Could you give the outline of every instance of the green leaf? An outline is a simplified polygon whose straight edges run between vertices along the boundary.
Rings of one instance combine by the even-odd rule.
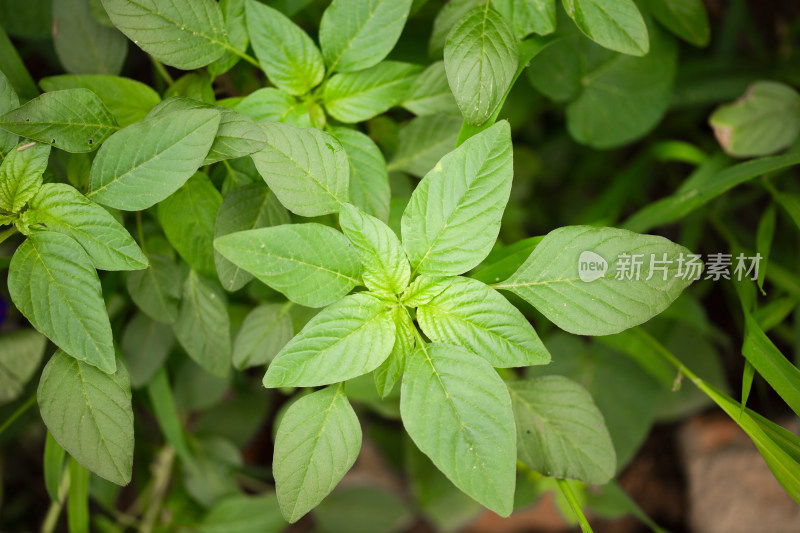
[[[391,193],[388,173],[384,157],[377,145],[366,135],[356,130],[343,127],[332,128],[332,133],[342,144],[349,162],[349,199],[351,203],[366,213],[386,222],[389,217]]]
[[[224,199],[217,215],[214,232],[214,238],[236,232],[286,224],[290,222],[289,215],[273,193],[263,184],[249,184],[233,190]],[[220,281],[226,290],[233,291],[240,289],[253,279],[252,275],[243,270],[223,257],[220,253],[215,251],[214,259]]]
[[[422,330],[432,341],[460,346],[468,349],[487,360],[494,367],[515,367],[545,364],[550,361],[550,355],[527,319],[501,295],[480,281],[459,277],[451,281],[443,291],[417,310],[417,320]]]
[[[444,4],[444,5],[439,11],[434,21],[434,25],[429,43],[429,55],[433,58],[437,58],[441,57],[445,46],[445,41],[453,27],[463,19],[467,14],[471,10],[480,4],[480,0],[452,0]]]
[[[31,323],[35,328],[48,337],[68,354],[105,372],[112,373],[116,367],[111,329],[98,277],[89,257],[79,244],[69,237],[59,233],[46,231],[36,231],[16,250],[9,266],[8,287],[11,298],[17,308]]]
[[[122,68],[127,54],[128,41],[118,30],[101,25],[96,21],[91,12],[88,0],[60,0],[53,3],[53,42],[57,56],[67,72],[74,74],[118,74]]]
[[[562,0],[565,9],[583,34],[604,47],[619,52],[636,56],[645,56],[649,50],[649,39],[647,27],[642,16],[633,0]]]
[[[252,47],[262,68],[271,82],[279,88],[293,95],[298,95],[307,93],[322,81],[325,71],[322,55],[310,37],[299,27],[287,17],[275,9],[254,0],[246,0],[246,13],[247,27]]]
[[[442,113],[460,117],[461,113],[449,85],[445,68],[443,61],[438,61],[428,67],[414,79],[402,105],[417,116],[427,116]]]
[[[800,370],[780,352],[776,346],[769,339],[749,312],[744,309],[745,321],[745,330],[744,343],[742,347],[742,353],[755,369],[780,396],[795,413],[800,413]]]
[[[421,345],[408,360],[402,384],[401,409],[403,424],[412,440],[457,487],[482,504],[503,517],[512,513],[516,470],[516,447],[515,426],[509,394],[504,383],[493,368],[483,359],[465,349],[443,344]]]
[[[216,272],[213,248],[216,218],[222,202],[222,197],[206,175],[198,173],[191,178],[177,191],[159,204],[157,209],[159,221],[170,244],[191,267],[204,275],[216,278]]]
[[[556,28],[556,0],[492,0],[493,6],[510,24],[518,38],[523,38],[532,33],[544,35],[554,32]]]
[[[143,210],[165,199],[181,187],[196,171],[203,162],[215,138],[220,121],[220,113],[215,110],[198,109],[178,111],[131,125],[113,135],[97,154],[91,168],[88,197],[101,204],[124,210]]]
[[[336,74],[326,82],[323,95],[326,110],[334,118],[345,123],[352,123],[365,121],[399,104],[405,99],[412,84],[422,69],[417,65],[392,61],[384,61],[368,69],[350,73]]]
[[[423,274],[416,277],[403,294],[401,301],[404,305],[411,307],[419,307],[427,304],[448,287],[453,281],[451,277],[432,276]]]
[[[14,88],[6,76],[0,70],[0,116],[18,107],[20,103]],[[18,136],[9,132],[0,129],[0,158],[5,158],[10,151],[17,145]]]
[[[325,60],[331,72],[339,71],[344,72],[359,71],[375,65],[385,58],[394,47],[402,32],[413,0],[334,0],[324,12],[320,23],[319,38]]]
[[[131,479],[134,444],[133,414],[128,373],[121,363],[113,374],[107,374],[94,367],[77,360],[58,349],[42,372],[37,395],[41,417],[48,429],[58,443],[82,465],[101,477],[119,485],[126,485]]]
[[[25,386],[39,367],[47,342],[46,338],[32,329],[21,329],[4,333],[0,337],[0,404],[4,404],[14,400],[22,394]]]
[[[23,215],[23,221],[33,227],[40,225],[48,230],[65,234],[79,243],[90,257],[95,268],[103,270],[137,270],[147,268],[149,262],[127,230],[104,208],[89,200],[69,185],[49,183],[43,186],[30,203],[29,208]]]
[[[554,43],[534,58],[528,71],[529,79],[535,88],[554,100],[570,102],[567,108],[567,126],[571,136],[578,142],[600,149],[614,148],[637,139],[652,130],[662,118],[670,105],[677,64],[677,47],[674,39],[651,23],[651,50],[645,57],[636,57],[604,50],[576,33]]]
[[[172,324],[178,316],[178,306],[181,295],[181,273],[176,264],[168,257],[152,253],[149,257],[149,265],[147,269],[131,272],[127,278],[127,290],[136,305],[149,316],[156,321],[168,324]]]
[[[255,496],[241,494],[233,495],[222,500],[214,505],[203,518],[197,529],[201,533],[280,533],[285,530],[286,524],[281,515],[276,495],[271,493]]]
[[[221,58],[209,65],[208,70],[212,77],[217,77],[226,72],[238,63],[244,53],[247,49],[249,44],[249,36],[247,32],[245,13],[245,0],[221,0],[219,4],[225,24],[226,31],[231,47]]]
[[[195,271],[191,271],[183,286],[183,295],[179,313],[173,328],[179,342],[193,360],[209,373],[215,376],[224,377],[228,375],[231,364],[230,322],[224,292],[200,276]]]
[[[25,100],[35,98],[39,92],[14,45],[9,38],[6,32],[0,26],[0,68],[13,88],[13,90]],[[5,9],[4,23],[7,21],[9,12],[13,12],[15,9]],[[47,21],[48,30],[45,36],[49,35],[50,21]],[[47,2],[48,7],[51,2]]]
[[[121,128],[144,119],[149,111],[161,101],[159,94],[147,85],[131,79],[116,76],[104,75],[60,75],[43,78],[39,82],[42,89],[48,92],[79,88],[85,88],[97,94],[103,104],[114,117]]]
[[[0,208],[10,213],[18,213],[30,199],[34,197],[42,184],[42,177],[47,166],[50,153],[50,145],[35,143],[31,145],[26,143],[20,145],[8,152],[5,158],[0,165]]]
[[[352,466],[359,455],[362,439],[361,428],[357,417],[349,403],[341,384],[326,388],[301,398],[291,405],[281,420],[275,440],[273,468],[278,500],[282,514],[290,523],[294,523],[316,506],[328,495]]]
[[[15,134],[48,144],[69,152],[78,153],[93,151],[111,135],[118,127],[113,116],[103,104],[101,99],[90,90],[79,88],[51,92],[41,95],[0,117],[0,127]]]
[[[65,450],[56,442],[51,433],[47,430],[46,435],[43,463],[45,486],[52,502],[59,502],[59,487],[60,487],[65,455]]]
[[[344,484],[335,490],[312,511],[316,523],[320,524],[318,533],[394,533],[410,530],[416,523],[416,516],[404,494],[393,487],[389,487],[377,480],[366,481],[356,484]]]
[[[103,6],[114,25],[143,50],[165,64],[184,70],[193,70],[204,66],[220,58],[230,46],[225,30],[223,18],[217,3],[212,0],[171,0],[167,2],[155,0],[102,0]]]
[[[668,307],[693,280],[693,275],[688,275],[686,266],[679,272],[680,256],[688,263],[690,251],[662,237],[636,234],[627,230],[586,226],[566,226],[550,232],[534,250],[522,266],[507,281],[494,285],[494,288],[509,290],[527,301],[563,330],[580,335],[607,335],[619,332],[645,322]],[[637,261],[640,265],[638,275],[634,265]]]
[[[398,148],[387,167],[389,171],[403,171],[418,177],[422,177],[430,171],[440,159],[450,152],[456,145],[462,122],[461,118],[442,114],[431,115],[419,117],[412,120],[400,130]]]
[[[657,0],[648,4],[653,15],[657,20],[674,34],[693,45],[703,47],[708,44],[710,37],[710,31],[708,17],[702,0]]]
[[[291,316],[289,312],[292,304],[263,304],[251,311],[245,319],[233,345],[233,362],[235,367],[240,370],[251,367],[264,365],[272,361],[279,352],[292,338],[294,334],[294,329]]]
[[[363,267],[362,278],[366,286],[372,291],[383,292],[390,294],[401,294],[410,281],[410,267],[403,248],[395,233],[385,224],[378,219],[366,214],[349,204],[344,204],[340,213],[339,221],[343,232],[355,248]]]
[[[646,206],[629,217],[624,223],[624,227],[634,231],[642,232],[650,229],[679,219],[736,186],[768,173],[774,172],[800,164],[800,154],[792,153],[781,156],[762,158],[738,164],[734,166],[717,171],[706,180],[701,183],[691,183],[687,182],[674,194]]]
[[[613,478],[616,468],[616,458],[614,448],[603,418],[588,392],[578,384],[562,376],[548,376],[536,379],[513,381],[507,384],[511,395],[517,428],[517,447],[520,460],[530,468],[547,476],[565,479],[573,479],[592,484],[605,484]]]
[[[202,164],[207,165],[219,161],[244,157],[262,149],[264,145],[264,134],[262,129],[249,118],[228,108],[206,104],[194,99],[179,96],[170,98],[156,106],[149,114],[149,118],[165,115],[171,112],[195,109],[214,109],[220,113],[220,120],[219,127],[208,154]]]
[[[264,386],[270,388],[290,386],[309,387],[341,382],[371,372],[386,360],[394,345],[395,329],[390,307],[384,302],[364,292],[346,297],[315,315],[297,335],[276,355],[264,377]]]
[[[361,266],[357,256],[341,233],[329,227],[314,223],[302,224],[290,224],[235,233],[216,238],[214,246],[224,257],[298,304],[310,307],[323,307],[340,299],[360,282]]]
[[[236,111],[258,122],[282,122],[294,126],[307,128],[312,126],[309,110],[305,103],[299,101],[293,96],[279,89],[270,87],[258,89],[246,97],[235,107]]]
[[[716,109],[709,120],[717,139],[724,150],[730,155],[737,157],[750,157],[768,155],[789,147],[800,134],[800,95],[791,87],[781,83],[769,81],[758,81],[749,86],[744,95],[733,103],[724,105]]]
[[[170,326],[156,321],[143,313],[138,313],[128,322],[122,337],[121,347],[130,376],[132,387],[137,388],[145,386],[152,380],[156,373],[164,364],[175,342],[175,336]]]
[[[251,156],[260,174],[284,206],[295,214],[309,217],[338,212],[340,205],[348,200],[349,182],[349,163],[341,143],[333,135],[314,129],[305,129],[278,123],[261,123],[266,135],[266,147]]]
[[[465,121],[472,125],[480,125],[487,121],[502,100],[513,80],[517,67],[519,55],[517,40],[508,24],[501,15],[489,7],[489,1],[483,6],[474,8],[454,27],[448,36],[444,50],[444,60],[448,81]]]
[[[181,363],[176,376],[174,390],[177,408],[182,411],[206,410],[222,402],[223,398],[230,387],[230,372],[224,377],[213,375],[189,358],[184,358]]]
[[[513,173],[511,136],[508,122],[502,121],[468,140],[459,147],[442,158],[420,183],[414,191],[402,217],[402,236],[413,270],[412,274],[419,273],[446,275],[456,275],[471,269],[483,260],[492,248],[499,232],[502,214],[509,197]]]
[[[412,355],[416,344],[414,326],[408,314],[402,306],[394,305],[392,312],[392,319],[394,323],[396,335],[394,345],[391,352],[387,358],[373,373],[375,384],[379,394],[383,398],[388,397],[392,391],[395,384],[400,378],[404,371],[407,359]]]

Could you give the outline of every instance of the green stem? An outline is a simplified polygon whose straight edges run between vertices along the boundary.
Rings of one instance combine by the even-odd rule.
[[[168,85],[173,85],[174,81],[170,74],[162,63],[151,56],[149,56],[156,70],[163,79]]]
[[[41,533],[53,533],[56,529],[61,511],[63,507],[70,485],[70,478],[69,469],[64,469],[58,491],[58,500],[52,501],[48,510],[41,528]]]
[[[143,228],[142,217],[141,211],[136,211],[136,218],[137,230],[139,238],[139,243],[143,253],[147,256],[148,254],[145,243]]]
[[[0,435],[19,418],[23,414],[29,409],[36,403],[36,395],[34,394],[13,413],[0,427]]]
[[[1,233],[0,234],[0,243],[4,242],[4,241],[18,232],[17,228],[12,226]]]
[[[236,55],[257,68],[261,70],[261,66],[257,60],[248,54],[231,46],[229,50]]]
[[[567,500],[570,506],[573,510],[577,518],[583,533],[593,533],[592,529],[588,521],[583,512],[577,499],[568,482],[562,479],[556,479],[557,484]]]
[[[154,482],[153,494],[149,505],[143,519],[140,531],[143,533],[151,533],[153,530],[167,492],[175,457],[175,450],[172,446],[166,445],[155,459],[152,467]]]

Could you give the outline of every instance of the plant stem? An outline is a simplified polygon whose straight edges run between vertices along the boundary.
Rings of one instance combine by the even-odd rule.
[[[0,234],[0,243],[4,242],[4,241],[18,232],[17,228],[12,226],[1,233]]]
[[[150,58],[156,70],[163,79],[168,85],[173,85],[174,81],[164,65],[161,62],[150,56]]]
[[[141,211],[136,211],[136,218],[137,230],[139,238],[139,243],[141,248],[143,252],[146,256],[148,255],[145,243],[143,228]]]
[[[58,497],[56,501],[52,501],[46,515],[41,529],[41,533],[53,533],[58,525],[58,520],[70,486],[70,479],[69,468],[64,468],[58,491]]]
[[[150,533],[152,532],[168,488],[175,457],[175,449],[170,445],[166,445],[157,456],[154,461],[152,466],[154,482],[153,490],[153,494],[144,516],[140,530],[143,533]]]
[[[28,400],[19,407],[0,427],[0,435],[19,418],[23,414],[36,403],[36,394],[33,394]]]
[[[568,482],[568,481],[561,479],[556,479],[557,484],[569,503],[577,518],[583,533],[593,533],[592,529],[588,521],[583,512],[577,499]]]

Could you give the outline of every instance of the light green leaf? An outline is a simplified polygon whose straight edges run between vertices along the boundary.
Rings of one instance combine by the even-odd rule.
[[[702,0],[656,0],[647,4],[653,16],[663,25],[673,33],[684,40],[696,46],[703,47],[708,44],[710,37],[709,20]]]
[[[228,375],[231,364],[230,322],[224,292],[200,276],[195,271],[191,271],[183,286],[183,295],[179,313],[173,328],[179,342],[189,355],[195,361],[205,370],[214,376],[223,377]]]
[[[203,518],[197,529],[199,533],[280,533],[285,530],[286,524],[281,515],[276,495],[271,493],[255,496],[240,494],[232,495],[216,503]]]
[[[270,388],[290,386],[309,387],[341,382],[371,372],[386,360],[394,345],[395,329],[390,306],[365,292],[346,297],[315,315],[297,335],[276,355],[264,377],[264,386]]]
[[[220,58],[226,50],[230,48],[222,15],[217,3],[212,0],[102,0],[103,6],[114,25],[143,50],[165,64],[184,70],[193,70],[204,66]]]
[[[42,176],[47,167],[50,151],[50,145],[35,143],[31,145],[27,143],[19,145],[8,153],[0,165],[0,208],[10,213],[18,213],[30,199],[34,197],[42,184]]]
[[[117,29],[104,26],[97,22],[91,12],[88,0],[58,0],[53,3],[53,42],[57,56],[67,72],[74,74],[118,74],[122,68],[127,53],[128,41]]]
[[[88,197],[99,203],[122,210],[143,210],[165,199],[181,187],[196,171],[203,162],[215,138],[220,121],[220,113],[215,110],[198,109],[194,110],[179,111],[131,125],[113,135],[97,154],[91,168]]]
[[[362,439],[361,428],[357,417],[346,397],[342,385],[335,385],[303,397],[291,405],[281,420],[275,440],[273,468],[278,500],[282,514],[290,523],[294,523],[316,506],[329,494],[355,462],[360,451]]]
[[[36,231],[16,250],[9,266],[8,287],[11,298],[17,308],[31,323],[35,328],[48,337],[69,355],[109,373],[113,373],[116,367],[111,329],[98,277],[89,257],[80,245],[69,237],[60,233],[45,231]]]
[[[224,257],[298,304],[310,307],[323,307],[340,299],[359,283],[361,266],[357,256],[344,236],[333,228],[314,223],[304,224],[290,224],[239,232],[216,238],[214,246]]]
[[[517,41],[512,30],[500,14],[489,7],[489,1],[483,6],[475,7],[455,26],[448,36],[444,50],[444,60],[448,81],[465,121],[469,124],[478,126],[486,122],[499,104],[513,81],[518,64],[519,52]]]
[[[262,68],[271,82],[279,88],[293,95],[306,94],[323,80],[325,69],[321,53],[310,37],[299,27],[287,17],[275,9],[254,0],[246,0],[246,13],[247,27],[253,49]]]
[[[191,178],[177,191],[159,204],[157,209],[159,221],[170,244],[191,267],[207,277],[216,277],[216,272],[213,248],[216,218],[222,202],[222,197],[206,175],[198,173]]]
[[[562,0],[568,15],[573,19],[580,30],[588,37],[604,47],[615,51],[631,55],[640,56],[646,55],[649,50],[649,39],[647,27],[642,16],[633,0]]]
[[[518,38],[523,38],[532,33],[543,35],[551,33],[556,30],[556,0],[492,0],[492,5],[510,24]]]
[[[240,61],[241,57],[247,49],[249,44],[249,36],[247,32],[245,13],[245,0],[220,0],[219,6],[225,22],[225,26],[231,48],[236,50],[236,52],[230,49],[219,59],[209,65],[208,70],[212,77],[217,77],[229,70]]]
[[[95,474],[119,485],[126,485],[131,480],[134,445],[133,412],[131,405],[131,394],[128,374],[124,366],[120,364],[114,373],[106,374],[94,367],[77,360],[58,349],[44,368],[39,385],[37,396],[41,416],[48,429],[58,443],[77,461]]]
[[[453,282],[453,278],[449,277],[434,276],[423,274],[416,277],[403,294],[401,301],[404,305],[412,307],[418,307],[427,304],[448,287]]]
[[[461,346],[484,358],[494,367],[517,367],[544,364],[550,362],[550,355],[527,319],[501,295],[480,281],[460,277],[454,279],[443,291],[417,310],[417,320],[422,330],[432,341]]]
[[[502,214],[509,197],[513,173],[511,136],[508,122],[502,121],[467,140],[461,146],[442,158],[417,186],[402,217],[402,236],[413,270],[412,274],[419,273],[446,275],[457,275],[471,269],[483,260],[494,245],[499,231]]]
[[[256,183],[243,186],[233,190],[225,197],[217,215],[214,232],[215,238],[235,232],[279,225],[290,223],[290,218],[285,209],[278,201],[275,195],[262,183]],[[240,289],[253,279],[252,275],[243,270],[223,257],[220,253],[215,251],[214,256],[216,267],[220,281],[226,290],[233,291]]]
[[[445,41],[453,27],[463,19],[469,11],[481,4],[480,0],[452,0],[444,4],[444,5],[439,11],[434,21],[434,25],[429,43],[429,55],[433,58],[441,58],[445,45]]]
[[[0,73],[0,116],[18,107],[20,102],[18,96],[9,80],[1,70]],[[0,158],[5,158],[10,151],[17,145],[18,136],[4,130],[0,129]]]
[[[147,385],[153,378],[158,370],[162,368],[175,342],[175,336],[170,326],[153,320],[144,313],[138,313],[128,322],[122,337],[121,347],[130,376],[132,386],[138,388]]]
[[[149,316],[160,323],[172,324],[178,316],[178,306],[181,296],[181,274],[177,265],[168,257],[156,254],[152,254],[148,257],[150,265],[147,269],[131,272],[127,278],[127,290],[136,305]]]
[[[410,267],[403,248],[395,233],[385,224],[378,219],[366,214],[349,204],[344,204],[340,213],[339,221],[343,232],[355,248],[363,267],[362,278],[365,284],[370,290],[392,294],[401,294],[410,281]]]
[[[104,208],[89,200],[69,185],[49,183],[43,186],[30,203],[29,208],[23,215],[23,221],[34,228],[40,225],[48,230],[62,233],[72,238],[82,246],[97,269],[106,270],[137,270],[147,268],[149,262],[127,230]]]
[[[566,226],[550,232],[534,250],[522,266],[506,281],[496,284],[493,288],[509,290],[529,302],[559,327],[571,333],[582,335],[607,335],[619,332],[645,322],[668,307],[701,272],[687,273],[690,251],[662,237],[638,234],[622,229],[585,226]],[[684,259],[683,270],[679,271],[680,256]]]
[[[768,155],[789,147],[800,134],[800,94],[791,87],[781,83],[769,81],[758,81],[749,86],[744,95],[733,103],[720,106],[711,116],[709,121],[722,148],[730,155],[737,157],[748,157]]]
[[[332,128],[332,133],[342,144],[349,162],[349,201],[364,212],[386,222],[389,217],[391,193],[388,173],[383,155],[377,145],[366,135],[356,130],[343,127]]]
[[[359,71],[375,65],[385,58],[394,47],[400,37],[411,7],[412,0],[334,0],[324,12],[320,23],[319,38],[325,60],[331,72],[339,71],[344,72]]]
[[[272,361],[277,354],[292,338],[294,334],[294,329],[289,311],[292,304],[264,304],[257,307],[247,315],[233,345],[233,362],[235,367],[240,370],[251,367],[264,365]]]
[[[614,448],[603,418],[588,392],[578,384],[562,376],[549,376],[535,379],[514,381],[507,383],[511,395],[517,428],[517,447],[520,460],[530,468],[549,477],[578,480],[590,484],[605,484],[613,478],[616,468],[616,458]]]
[[[266,135],[266,147],[251,156],[260,174],[284,206],[295,214],[309,217],[338,212],[341,203],[348,201],[349,181],[349,166],[346,154],[340,142],[330,134],[314,129],[305,129],[278,123],[261,123]]]
[[[38,368],[45,350],[47,339],[39,333],[31,329],[21,329],[4,333],[0,337],[0,405],[14,400],[22,394],[25,386]]]
[[[421,70],[417,65],[392,61],[385,61],[368,69],[350,73],[335,74],[325,85],[323,97],[326,109],[331,116],[344,123],[352,123],[365,121],[397,105],[405,99],[412,84]]]
[[[432,115],[419,117],[412,120],[400,130],[398,148],[387,167],[389,171],[403,171],[418,177],[422,177],[430,171],[438,161],[452,150],[456,145],[462,122],[461,118],[443,114]]]
[[[485,360],[464,349],[444,344],[421,345],[408,360],[402,384],[401,411],[404,426],[412,440],[457,487],[482,504],[502,516],[509,516],[513,509],[516,468],[516,432],[509,394],[503,381]]]
[[[412,84],[402,105],[417,116],[427,116],[442,113],[460,117],[461,113],[449,85],[443,60],[432,64],[416,77]]]
[[[414,326],[406,310],[401,305],[394,305],[392,312],[392,317],[396,332],[394,345],[388,357],[373,373],[375,384],[379,394],[383,398],[388,397],[392,391],[395,384],[400,378],[405,368],[407,359],[413,354],[416,344]]]
[[[174,97],[166,100],[155,107],[147,117],[151,118],[164,115],[176,111],[196,109],[214,109],[220,113],[220,122],[216,136],[203,163],[205,165],[224,160],[244,157],[264,148],[264,134],[262,129],[249,118],[233,110],[220,106],[215,106],[185,97]]]
[[[258,122],[282,122],[294,126],[306,128],[312,127],[311,119],[306,105],[298,100],[293,96],[279,89],[270,87],[258,89],[246,97],[235,107],[236,111]]]
[[[147,85],[134,80],[122,77],[106,75],[60,75],[43,78],[38,82],[43,90],[50,92],[78,88],[85,88],[97,94],[103,104],[115,118],[120,127],[124,127],[144,119],[149,111],[161,101],[159,94]]]
[[[0,117],[0,127],[15,134],[42,142],[72,153],[91,152],[107,139],[118,127],[113,116],[103,104],[101,99],[90,90],[79,88],[51,92],[41,95]]]

